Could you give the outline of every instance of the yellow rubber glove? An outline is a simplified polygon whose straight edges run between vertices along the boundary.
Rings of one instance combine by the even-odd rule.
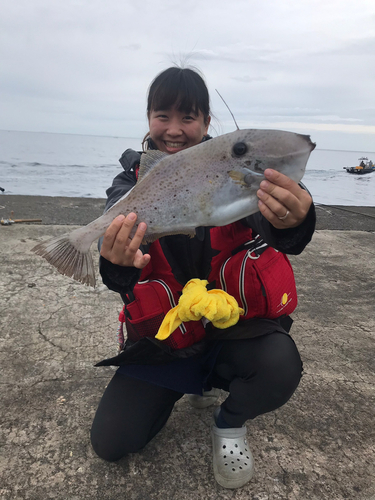
[[[193,321],[197,321],[204,317],[211,321],[215,327],[222,329],[235,325],[238,321],[240,315],[244,314],[244,310],[239,307],[235,298],[222,290],[218,289],[207,291],[206,287],[208,280],[192,279],[184,286],[178,305],[169,311],[166,315],[155,338],[161,340],[168,338],[180,325],[182,322]]]

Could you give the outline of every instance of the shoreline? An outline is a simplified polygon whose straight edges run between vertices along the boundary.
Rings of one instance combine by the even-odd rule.
[[[40,225],[85,225],[102,215],[105,205],[105,198],[52,197],[44,196],[17,195],[0,195],[0,219],[41,219]],[[316,230],[327,230],[366,231],[371,232],[375,231],[375,206],[349,206],[316,204],[317,221]]]

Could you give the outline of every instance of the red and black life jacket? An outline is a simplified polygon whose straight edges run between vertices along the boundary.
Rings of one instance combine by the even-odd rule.
[[[240,321],[252,318],[277,318],[291,314],[297,305],[297,296],[293,270],[286,255],[268,246],[259,235],[253,238],[251,229],[240,221],[224,226],[211,228],[209,232],[212,250],[211,268],[208,278],[209,284],[208,288],[221,288],[234,297],[245,312]],[[184,283],[178,281],[164,252],[161,244],[158,240],[150,245],[151,262],[143,269],[139,282],[135,286],[132,293],[128,294],[124,310],[119,319],[126,322],[127,336],[132,341],[136,341],[144,337],[155,337],[166,313],[178,303]],[[163,341],[173,349],[186,348],[203,339],[206,330],[202,321],[185,322],[169,337]]]

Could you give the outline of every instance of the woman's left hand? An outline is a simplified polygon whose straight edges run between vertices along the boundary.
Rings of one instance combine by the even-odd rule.
[[[294,181],[285,175],[272,169],[266,169],[264,173],[266,179],[261,182],[257,195],[259,199],[258,204],[260,211],[267,220],[277,229],[291,228],[299,226],[305,219],[312,203],[312,199],[308,192],[303,189]]]

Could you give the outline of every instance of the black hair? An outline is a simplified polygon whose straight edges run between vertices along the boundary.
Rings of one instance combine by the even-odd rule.
[[[175,105],[179,111],[189,114],[193,111],[197,116],[200,111],[203,115],[206,125],[210,115],[209,92],[203,78],[197,71],[190,68],[171,67],[158,74],[151,84],[149,90],[147,104],[147,116],[150,116],[151,111],[166,110]]]

